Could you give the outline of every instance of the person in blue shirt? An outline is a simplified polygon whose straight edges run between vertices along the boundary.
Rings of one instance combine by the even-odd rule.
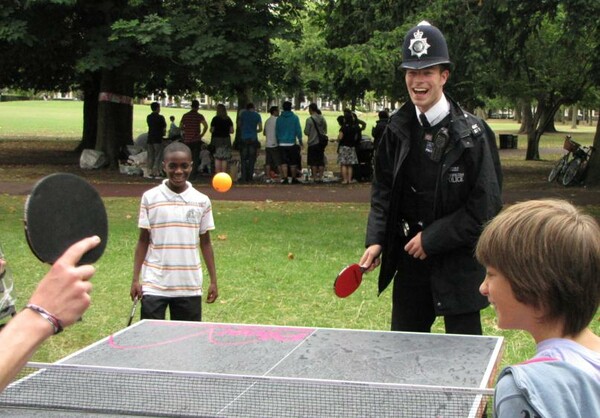
[[[240,137],[241,141],[240,148],[241,172],[242,176],[240,180],[243,182],[252,182],[253,180],[255,165],[260,146],[258,139],[258,133],[262,132],[262,119],[259,113],[256,111],[253,103],[248,103],[245,110],[239,114],[238,128],[241,132]]]
[[[297,183],[298,166],[301,164],[301,150],[303,146],[302,139],[303,134],[299,118],[292,110],[292,102],[286,101],[282,105],[283,111],[277,119],[276,124],[276,136],[278,144],[280,148],[280,154],[282,162],[281,168],[281,172],[284,184],[289,183]],[[291,175],[291,179],[288,179],[288,175]]]

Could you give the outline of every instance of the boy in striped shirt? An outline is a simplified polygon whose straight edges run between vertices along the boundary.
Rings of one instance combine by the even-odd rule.
[[[194,169],[191,152],[188,146],[179,142],[175,142],[165,147],[163,168],[167,176],[163,183],[145,192],[142,196],[138,223],[140,233],[135,253],[133,277],[130,294],[132,298],[142,298],[141,319],[165,319],[168,306],[171,320],[202,321],[202,286],[203,278],[199,249],[210,277],[206,301],[211,304],[218,298],[217,279],[213,249],[209,231],[215,229],[210,199],[195,189],[187,180]]]

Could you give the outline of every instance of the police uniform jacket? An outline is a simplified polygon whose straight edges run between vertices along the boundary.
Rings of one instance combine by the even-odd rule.
[[[494,134],[486,123],[472,115],[463,111],[458,104],[446,95],[450,103],[449,141],[439,165],[434,195],[433,221],[424,227],[422,234],[422,245],[432,266],[430,279],[435,307],[437,315],[451,315],[476,311],[488,305],[487,299],[479,295],[478,288],[484,278],[485,270],[474,258],[474,248],[484,224],[498,213],[502,207],[501,194],[502,173]],[[372,186],[371,207],[367,226],[366,245],[378,244],[382,245],[381,265],[379,279],[379,293],[385,290],[395,276],[401,278],[403,271],[396,272],[399,251],[404,251],[402,242],[398,238],[399,213],[402,179],[402,167],[406,160],[411,144],[411,129],[418,123],[414,103],[408,102],[392,115],[380,142],[375,165],[375,175]]]

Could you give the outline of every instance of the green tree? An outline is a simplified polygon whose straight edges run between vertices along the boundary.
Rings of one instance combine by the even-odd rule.
[[[527,128],[528,140],[526,159],[531,160],[539,159],[539,143],[542,135],[551,124],[557,110],[562,106],[578,102],[593,85],[593,69],[597,65],[600,35],[597,20],[600,9],[600,3],[575,0],[536,2],[522,2],[514,0],[497,0],[484,3],[482,22],[487,22],[487,43],[494,49],[490,57],[490,63],[502,77],[490,77],[495,93],[536,106]]]
[[[268,91],[271,80],[277,77],[275,70],[279,69],[272,64],[275,47],[273,39],[285,39],[300,36],[296,20],[304,2],[298,0],[285,0],[273,1],[263,0],[233,1],[227,0],[209,8],[202,4],[186,4],[175,7],[170,11],[175,28],[174,43],[178,45],[177,61],[186,66],[193,69],[198,80],[202,80],[203,88],[210,93],[223,90],[236,92],[238,100],[238,105],[242,107],[251,100],[253,91]],[[202,9],[205,13],[198,13]]]
[[[67,0],[47,0],[32,2],[11,2],[0,15],[0,22],[4,30],[0,31],[0,48],[4,57],[0,79],[2,85],[48,90],[82,89],[84,98],[84,129],[80,148],[95,148],[105,152],[112,167],[116,167],[119,147],[132,141],[132,117],[135,74],[143,74],[143,71],[161,50],[153,48],[150,54],[147,47],[151,40],[115,36],[112,25],[124,18],[131,16],[146,16],[139,24],[139,31],[147,30],[157,41],[160,35],[150,15],[160,5],[160,1],[140,1],[108,0],[98,2]]]
[[[371,2],[364,0],[339,0],[328,2],[327,9],[329,16],[325,37],[335,64],[330,75],[339,97],[361,97],[366,89],[371,89],[396,101],[407,100],[407,95],[404,80],[404,72],[400,69],[403,39],[407,31],[421,21],[426,20],[441,29],[446,38],[451,59],[455,64],[455,68],[445,90],[470,110],[482,105],[483,89],[481,81],[486,76],[483,70],[488,50],[482,40],[479,18],[481,7],[479,1],[451,0],[440,0],[423,3],[414,1],[394,2],[387,1]]]
[[[367,90],[373,90],[378,94],[396,99],[404,97],[405,88],[398,88],[401,74],[399,70],[398,42],[405,34],[400,34],[397,27],[404,21],[405,16],[410,15],[415,7],[415,1],[395,2],[384,1],[372,2],[364,0],[338,0],[324,2],[320,17],[323,28],[324,43],[327,51],[322,54],[327,58],[328,70],[324,75],[335,97],[350,102],[353,109],[358,99],[362,98]]]
[[[185,2],[177,0],[106,0],[96,1],[74,0],[40,0],[35,2],[10,2],[0,13],[0,50],[3,54],[0,79],[0,85],[49,90],[82,89],[84,93],[84,132],[82,144],[105,152],[112,168],[116,168],[119,149],[132,140],[132,102],[134,97],[166,89],[175,93],[203,90],[210,93],[236,92],[242,105],[247,102],[252,88],[260,89],[270,84],[273,44],[269,41],[275,37],[284,37],[297,27],[291,23],[304,2],[297,0],[252,0],[243,2],[228,0],[205,0],[201,2]]]

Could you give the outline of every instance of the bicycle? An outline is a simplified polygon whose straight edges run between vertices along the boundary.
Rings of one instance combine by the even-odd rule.
[[[587,171],[589,159],[595,150],[594,146],[580,146],[573,152],[574,158],[569,163],[565,169],[562,179],[562,183],[565,187],[582,182]]]
[[[580,148],[580,144],[572,140],[570,135],[566,135],[564,140],[563,147],[567,152],[557,163],[553,168],[550,173],[548,177],[548,182],[561,181],[568,166],[573,157],[575,152]]]

